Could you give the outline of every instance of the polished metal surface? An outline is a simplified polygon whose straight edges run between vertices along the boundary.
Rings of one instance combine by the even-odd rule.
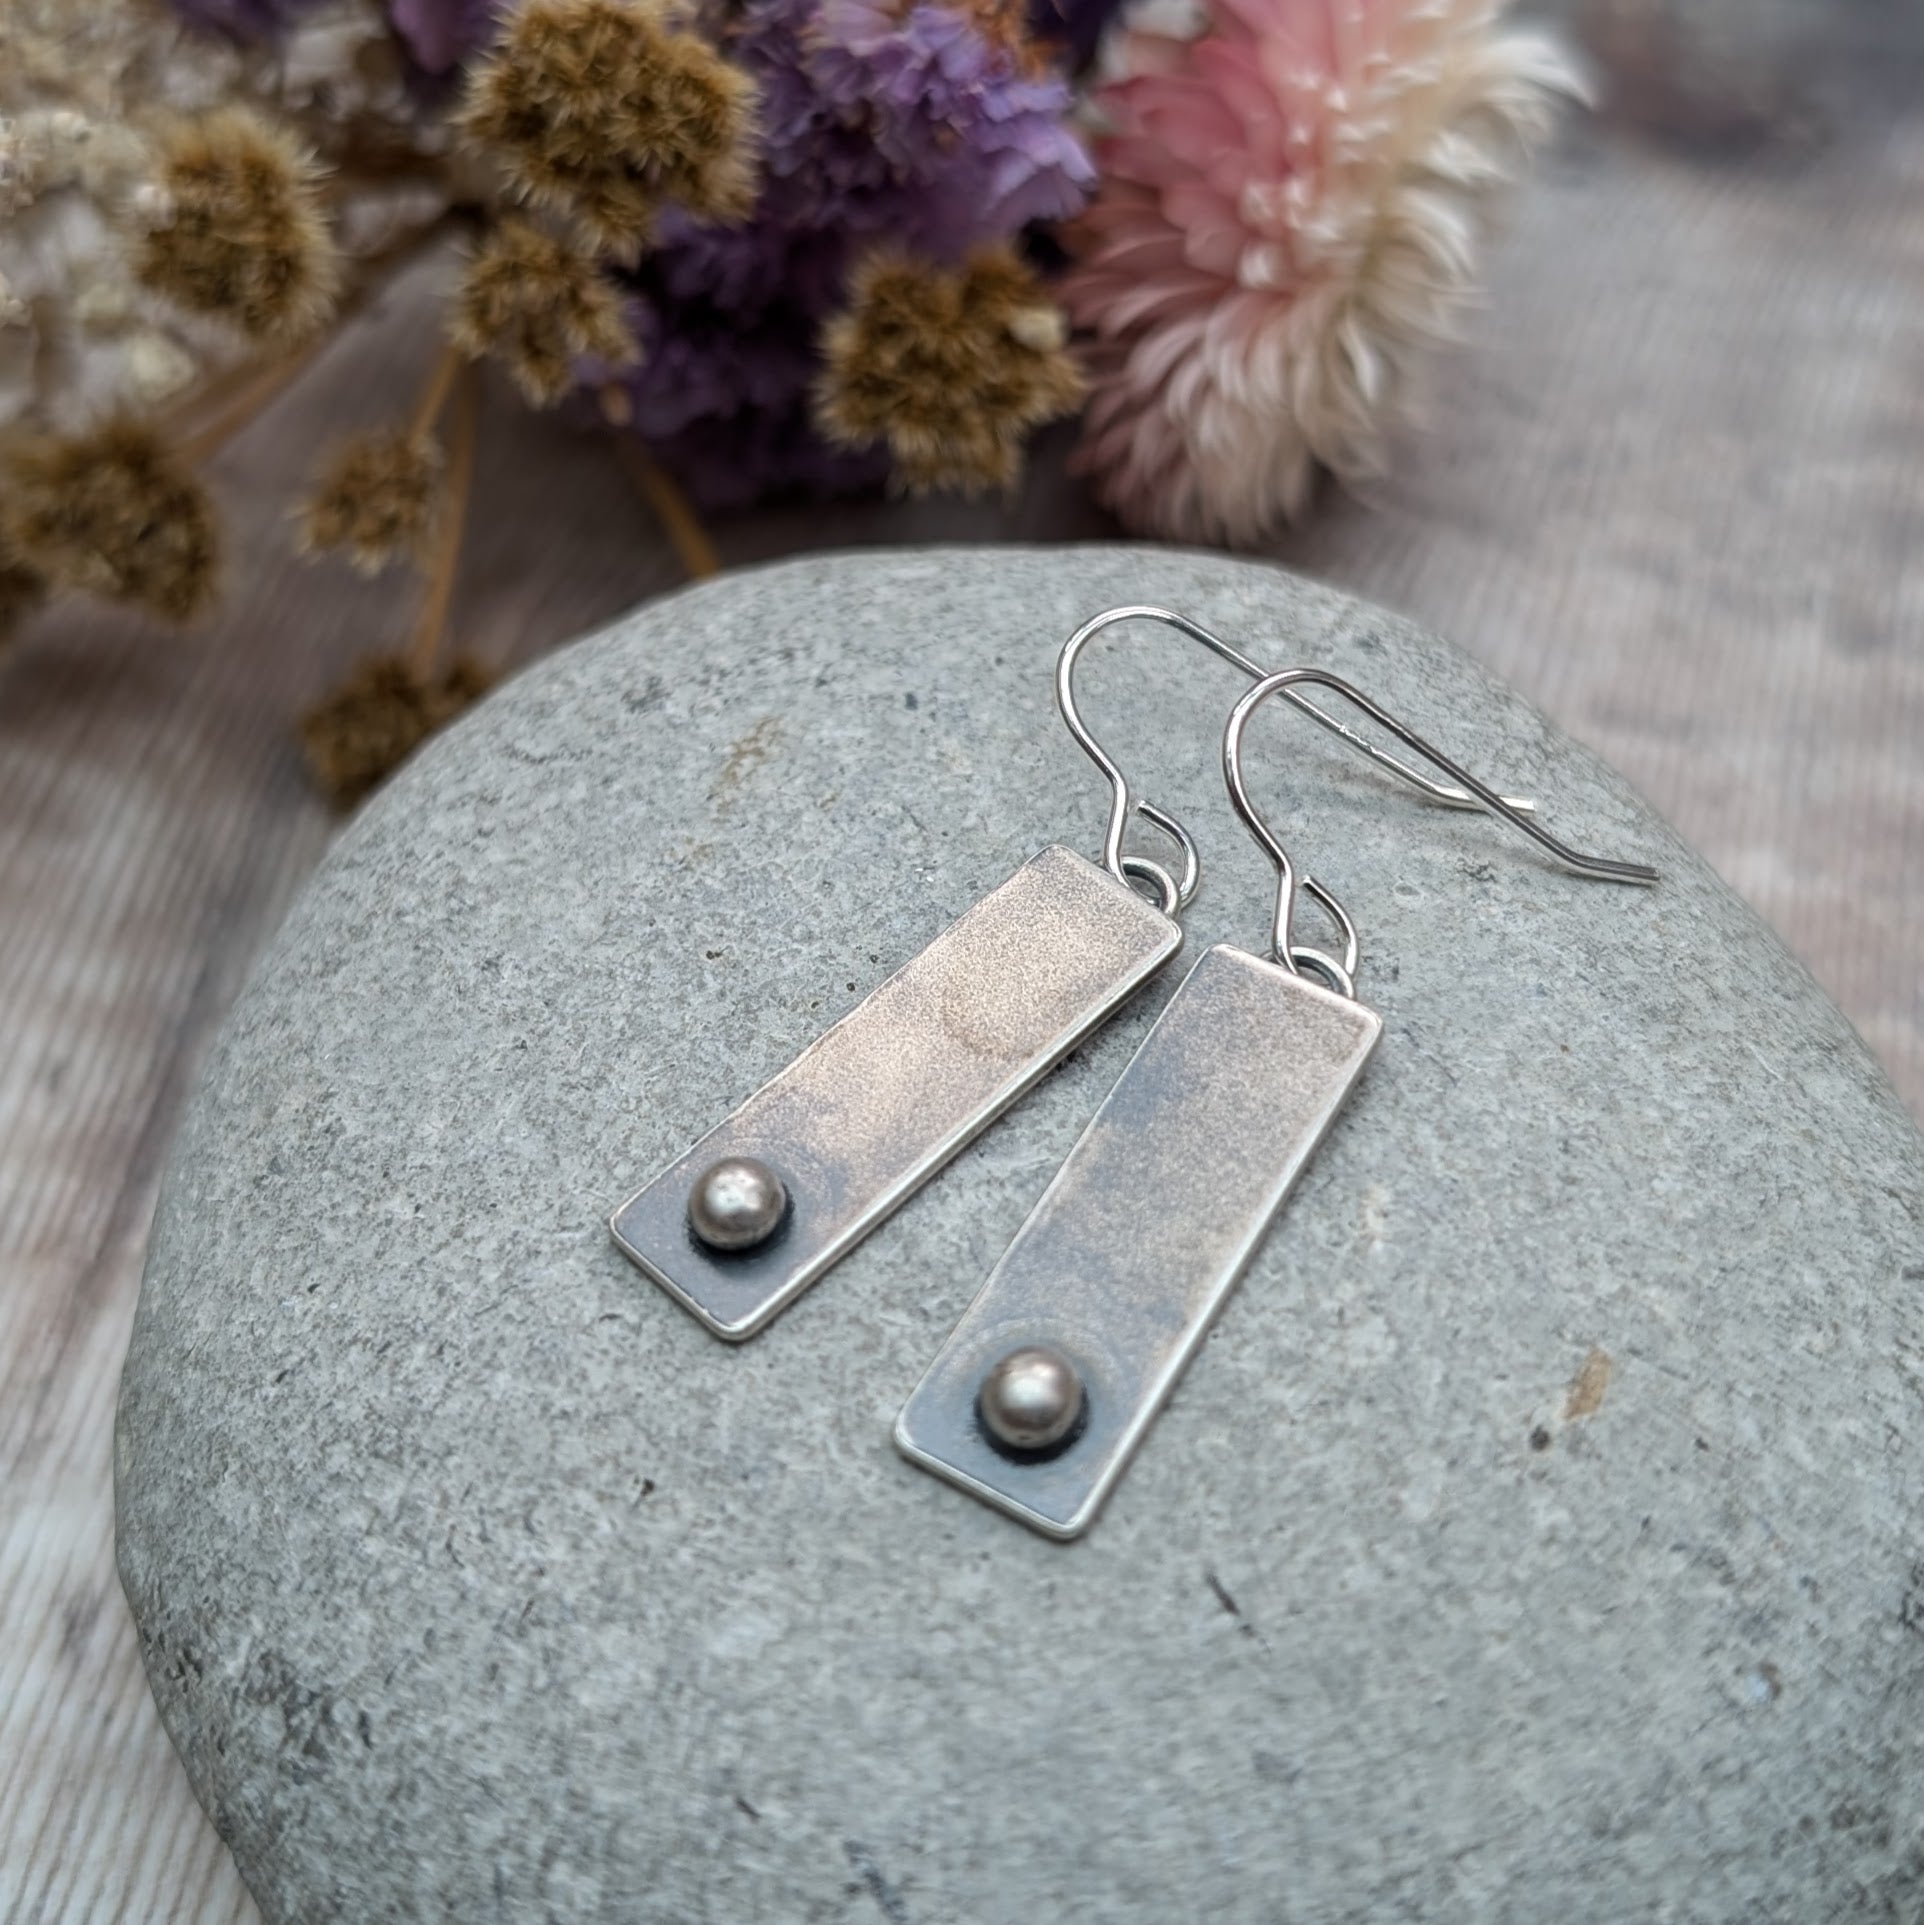
[[[766,1242],[779,1227],[787,1211],[787,1191],[780,1178],[765,1164],[755,1158],[736,1156],[721,1159],[697,1176],[688,1201],[688,1225],[698,1241],[716,1250],[741,1251]]]
[[[982,1428],[996,1444],[1018,1455],[1047,1451],[1063,1443],[1076,1428],[1085,1407],[1084,1389],[1074,1365],[1056,1349],[1030,1344],[1011,1351],[990,1368],[976,1398]]]
[[[625,1253],[719,1337],[740,1341],[758,1331],[1102,1021],[1181,947],[1181,930],[1171,917],[1079,854],[1051,846],[989,893],[613,1215],[610,1230]],[[690,1232],[689,1201],[697,1177],[724,1159],[747,1157],[765,1164],[787,1189],[787,1218],[769,1241],[733,1255],[702,1246]]]
[[[909,1459],[1053,1537],[1073,1538],[1089,1526],[1351,1090],[1382,1029],[1379,1017],[1359,1004],[1231,946],[1205,952],[1169,1003],[898,1417],[895,1442]],[[1053,1457],[1015,1460],[986,1435],[977,1396],[1000,1359],[1028,1346],[1054,1349],[1073,1366],[1087,1397],[1080,1433]],[[1194,1439],[1192,1448],[1227,1448],[1222,1440]]]

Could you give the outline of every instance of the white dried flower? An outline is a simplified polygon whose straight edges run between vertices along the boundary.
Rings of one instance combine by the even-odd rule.
[[[176,218],[177,210],[174,198],[164,185],[152,179],[145,179],[138,184],[129,199],[130,218],[140,226],[151,231],[163,229],[171,225]]]
[[[136,290],[122,275],[114,274],[85,273],[77,278],[72,305],[75,322],[87,333],[104,335],[118,332],[135,318],[138,304]]]
[[[0,425],[69,432],[181,384],[181,365],[210,370],[231,360],[234,352],[141,293],[132,276],[128,238],[156,209],[151,191],[157,160],[152,131],[176,105],[231,86],[238,72],[232,52],[182,32],[164,13],[116,0],[0,0],[0,286]]]
[[[1100,150],[1102,184],[1076,235],[1077,263],[1061,288],[1071,318],[1093,338],[1087,357],[1093,385],[1078,461],[1103,499],[1130,527],[1180,539],[1256,542],[1304,510],[1319,467],[1353,480],[1383,472],[1391,430],[1407,411],[1410,368],[1425,347],[1448,337],[1475,288],[1477,248],[1497,194],[1548,130],[1558,96],[1580,91],[1570,64],[1546,35],[1506,25],[1501,0],[1219,0],[1202,40],[1137,40],[1133,73],[1098,98],[1112,132]]]
[[[157,406],[185,392],[195,382],[200,366],[175,340],[155,329],[145,329],[130,336],[123,345],[127,398],[142,409]]]

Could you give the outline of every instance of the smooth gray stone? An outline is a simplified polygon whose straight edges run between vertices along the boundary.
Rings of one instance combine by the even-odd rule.
[[[1613,775],[1450,648],[1392,617],[1260,565],[1113,546],[826,557],[739,575],[661,601],[532,669],[420,757],[343,836],[269,951],[215,1051],[164,1185],[116,1439],[121,1565],[160,1710],[268,1918],[1028,1925],[1028,1921],[1870,1921],[1924,1913],[1924,1153],[1895,1096],[1843,1019],[1744,906]],[[1576,881],[1489,821],[1416,804],[1298,717],[1261,717],[1257,783],[1299,855],[1349,902],[1386,1036],[1343,1117],[1093,1533],[1057,1546],[908,1465],[890,1447],[893,1416],[1181,972],[1182,963],[754,1343],[720,1345],[617,1254],[605,1213],[984,891],[1049,840],[1097,848],[1106,793],[1052,714],[1053,652],[1078,619],[1119,600],[1163,601],[1282,663],[1335,666],[1499,781],[1533,795],[1577,845],[1659,863],[1652,892]],[[1087,708],[1147,791],[1191,820],[1210,866],[1189,942],[1261,940],[1270,878],[1221,798],[1216,742],[1237,678],[1173,636],[1143,629],[1091,654]]]

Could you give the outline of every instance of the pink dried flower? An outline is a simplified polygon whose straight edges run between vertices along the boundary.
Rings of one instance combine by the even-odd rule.
[[[1100,192],[1073,235],[1077,262],[1059,292],[1073,321],[1095,335],[1086,359],[1093,391],[1077,461],[1103,501],[1132,527],[1178,539],[1253,542],[1303,510],[1318,463],[1349,480],[1380,473],[1416,349],[1446,336],[1473,286],[1476,248],[1494,195],[1549,126],[1555,97],[1580,87],[1557,44],[1540,34],[1500,28],[1501,0],[1213,0],[1208,28],[1192,42],[1138,33],[1125,41],[1126,76],[1097,95],[1114,132],[1099,148]]]

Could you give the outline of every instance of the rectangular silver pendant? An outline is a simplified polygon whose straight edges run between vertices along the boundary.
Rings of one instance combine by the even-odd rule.
[[[1361,1005],[1231,946],[1216,945],[1199,958],[901,1412],[895,1442],[911,1460],[1054,1538],[1071,1539],[1087,1528],[1263,1238],[1300,1173],[1343,1104],[1382,1031],[1380,1017]],[[1067,1359],[1083,1383],[1082,1425],[1054,1455],[1018,1457],[996,1447],[978,1418],[978,1394],[990,1370],[1012,1350],[1043,1345]]]
[[[1096,1027],[1181,947],[1180,926],[1106,871],[1064,847],[1051,846],[986,895],[714,1129],[619,1208],[610,1221],[615,1240],[634,1262],[719,1337],[739,1342],[762,1328]],[[688,1203],[696,1178],[722,1158],[753,1157],[773,1170],[789,1192],[788,1216],[769,1242],[736,1254],[699,1244],[689,1227]]]

